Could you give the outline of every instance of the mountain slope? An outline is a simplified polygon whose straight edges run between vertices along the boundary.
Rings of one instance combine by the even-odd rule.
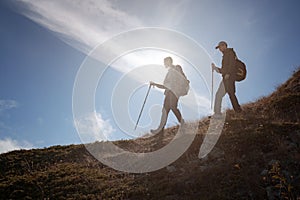
[[[196,123],[199,125],[199,131],[194,141],[190,147],[179,159],[169,166],[155,172],[140,174],[122,173],[109,168],[95,160],[87,151],[83,145],[58,146],[42,149],[16,151],[0,155],[0,199],[280,199],[300,199],[300,127],[299,120],[300,106],[299,102],[300,92],[300,70],[297,70],[290,79],[269,96],[243,106],[245,112],[237,117],[230,109],[227,113],[226,122],[221,137],[212,152],[204,159],[200,160],[197,156],[209,123],[208,117]],[[115,142],[120,147],[136,152],[143,152],[152,151],[163,146],[173,138],[179,126],[177,126],[166,130],[164,136],[160,135],[132,140],[119,141]]]

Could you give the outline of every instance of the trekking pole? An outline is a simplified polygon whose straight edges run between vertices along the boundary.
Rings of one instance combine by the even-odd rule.
[[[213,109],[213,90],[214,84],[213,86],[214,81],[213,83],[213,78],[214,68],[212,68],[212,73],[211,77],[212,81],[211,88],[211,109]]]
[[[134,130],[136,130],[138,124],[143,110],[148,96],[151,88],[151,83],[148,88],[148,90],[145,98],[140,112],[135,126]]]

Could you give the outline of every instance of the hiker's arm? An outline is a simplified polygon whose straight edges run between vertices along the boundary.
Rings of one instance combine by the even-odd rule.
[[[164,85],[155,83],[155,85],[153,85],[161,89],[167,89]]]
[[[212,69],[216,71],[217,73],[221,73],[221,68],[217,67],[213,62],[211,65]]]
[[[150,82],[150,85],[157,87],[161,89],[166,89],[166,87],[164,85],[155,83],[154,82]]]

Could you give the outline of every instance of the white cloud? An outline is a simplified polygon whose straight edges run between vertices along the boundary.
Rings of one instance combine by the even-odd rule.
[[[20,10],[21,14],[29,18],[35,22],[56,33],[58,37],[70,45],[80,50],[85,53],[89,53],[95,46],[117,34],[135,28],[148,26],[167,27],[171,28],[176,27],[184,22],[185,16],[191,3],[187,0],[179,0],[177,1],[165,0],[154,3],[146,1],[132,1],[133,6],[126,1],[92,0],[83,1],[79,0],[18,0],[19,5],[23,5]],[[134,64],[143,62],[144,58],[132,55],[128,56],[129,66],[133,66]],[[121,48],[119,44],[112,44],[108,51],[117,52]],[[128,67],[123,67],[116,70],[123,72]],[[180,41],[176,41],[178,45],[182,45],[181,49],[185,49],[184,44],[180,44]],[[188,52],[190,56],[194,52]]]
[[[185,15],[189,2],[188,0],[172,1],[161,1],[153,4],[146,1],[142,1],[132,2],[137,5],[132,6],[124,5],[126,3],[122,2],[105,0],[87,0],[83,1],[79,0],[19,0],[19,3],[24,5],[21,13],[32,20],[50,30],[58,34],[58,37],[70,45],[79,49],[86,53],[101,42],[118,33],[134,28],[148,26],[154,26],[173,27],[181,23]],[[148,8],[152,11],[147,14]],[[155,23],[151,23],[152,19]]]
[[[104,120],[101,115],[102,114],[94,112],[82,117],[79,119],[75,119],[74,122],[75,126],[77,129],[82,142],[84,143],[88,143],[98,141],[102,141],[109,140],[111,136],[111,134],[115,131],[111,125],[108,120]]]
[[[19,105],[17,101],[13,100],[0,100],[0,112],[5,111],[3,110],[7,110],[18,107]]]
[[[149,19],[155,19],[154,27],[155,26],[171,27],[181,22],[188,4],[186,0],[174,1],[161,1],[155,4],[144,1],[137,1],[138,7],[132,6],[129,7],[122,2],[105,0],[88,0],[84,1],[78,0],[53,0],[49,1],[43,0],[20,0],[19,4],[24,5],[22,8],[21,13],[35,22],[56,33],[58,37],[71,46],[76,48],[85,53],[88,53],[96,46],[115,35],[134,28],[143,27],[147,26]],[[140,63],[141,59],[133,55],[129,58],[130,66],[133,63]],[[116,52],[121,47],[117,44],[114,44],[110,50]],[[146,9],[145,8],[153,10],[152,15],[148,16],[142,9]],[[166,8],[168,8],[168,12],[166,12]]]
[[[0,154],[15,150],[33,148],[33,145],[27,141],[19,141],[6,137],[8,138],[0,139]],[[20,105],[19,104],[17,101],[13,100],[0,100],[0,113],[11,109],[16,108]],[[0,132],[7,132],[12,130],[12,128],[6,125],[4,122],[0,121]]]
[[[33,145],[30,143],[26,141],[19,142],[19,141],[11,139],[12,138],[7,138],[0,140],[0,154],[3,153],[4,153],[15,150],[24,149],[28,149],[33,148]]]
[[[112,1],[104,0],[88,0],[84,1],[78,0],[53,0],[49,1],[41,0],[19,0],[24,4],[27,9],[22,11],[22,14],[39,24],[52,31],[59,34],[58,37],[70,45],[79,49],[86,53],[98,44],[108,38],[122,31],[137,27],[144,25],[138,18],[121,10],[114,5]]]

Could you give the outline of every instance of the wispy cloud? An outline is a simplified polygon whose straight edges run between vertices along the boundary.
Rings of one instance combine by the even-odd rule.
[[[111,125],[108,120],[104,120],[101,115],[102,114],[98,113],[94,112],[75,120],[74,122],[77,129],[80,134],[81,135],[79,135],[83,143],[88,143],[98,141],[105,141],[110,139],[111,138],[111,134],[115,131]]]
[[[16,108],[20,105],[19,104],[17,101],[13,100],[5,100],[1,99],[0,102],[0,112],[14,108]]]
[[[59,38],[70,45],[86,53],[93,49],[97,45],[113,36],[121,32],[140,27],[151,26],[166,27],[170,28],[175,27],[181,23],[184,18],[189,1],[185,0],[174,1],[164,0],[154,4],[146,1],[137,1],[135,6],[123,6],[124,2],[104,0],[87,0],[83,1],[79,0],[53,0],[49,1],[45,0],[19,0],[18,2],[21,6],[20,13],[29,18],[35,22],[56,33]],[[145,11],[149,9],[151,13]]]
[[[9,138],[5,138],[1,140],[0,141],[0,154],[3,153],[9,152],[10,151],[24,149],[28,149],[33,148],[33,145],[27,141],[20,141],[22,142]]]
[[[117,6],[113,5],[113,1],[103,0],[88,0],[84,1],[78,0],[54,0],[50,1],[40,0],[21,0],[19,1],[25,5],[21,13],[37,23],[58,34],[59,38],[60,38],[70,45],[79,49],[87,53],[90,50],[96,45],[115,34],[128,29],[143,26],[143,23],[135,16],[129,14],[119,9]]]
[[[154,26],[166,27],[171,28],[181,23],[186,11],[189,1],[184,0],[174,1],[167,0],[161,1],[156,4],[150,3],[146,1],[142,1],[134,2],[139,6],[125,6],[124,2],[104,0],[88,0],[84,1],[78,0],[20,0],[17,2],[21,5],[19,11],[25,16],[49,30],[53,31],[58,37],[71,46],[74,47],[87,54],[96,46],[115,35],[125,31],[140,27],[144,27],[149,25]],[[114,66],[118,71],[125,72],[128,68],[131,69],[133,65],[144,63],[145,58],[136,56],[132,53],[127,59],[126,65],[118,68]],[[119,56],[117,53],[121,47],[120,44],[116,44],[112,43],[109,48],[108,51]],[[147,8],[152,10],[151,15],[147,14],[142,10]],[[102,62],[104,61],[101,58],[95,58]],[[151,19],[156,22],[150,23]],[[165,11],[167,7],[168,12]]]

